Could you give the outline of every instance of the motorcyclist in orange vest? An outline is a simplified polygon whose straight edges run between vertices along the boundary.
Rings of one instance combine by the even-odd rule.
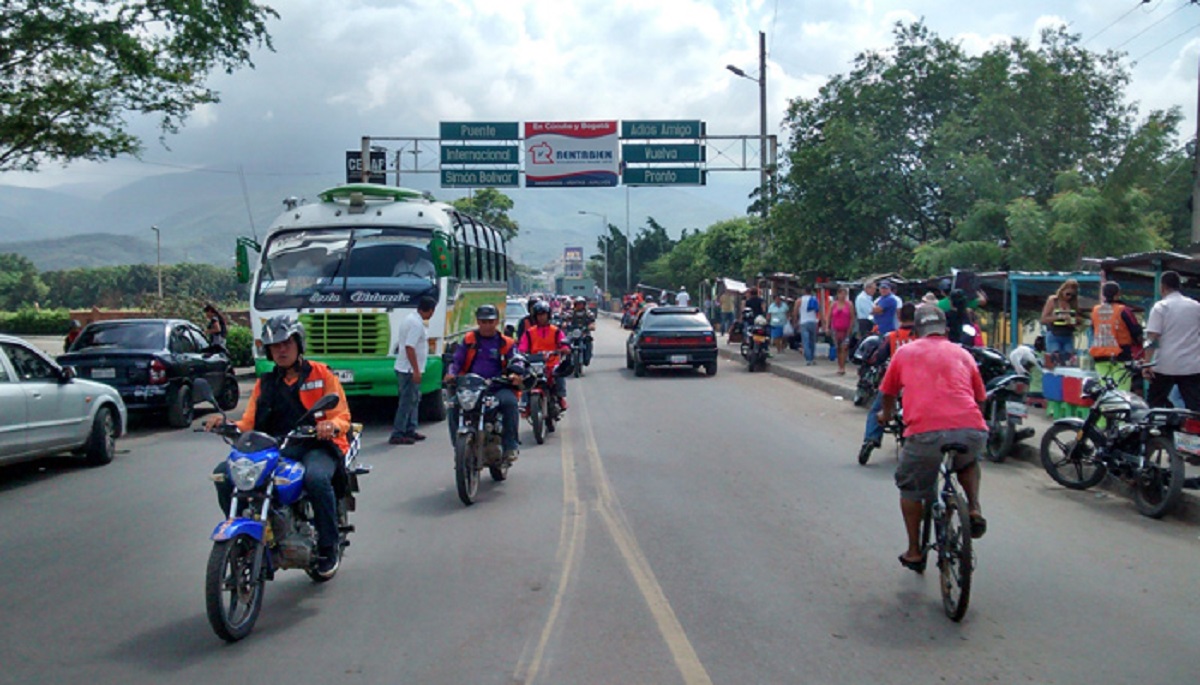
[[[1142,344],[1143,330],[1132,311],[1126,306],[1118,302],[1120,291],[1119,283],[1109,280],[1102,286],[1102,302],[1092,309],[1093,344],[1089,351],[1095,363],[1096,371],[1102,376],[1118,377],[1123,362],[1132,361],[1134,347]],[[1131,381],[1127,377],[1118,384],[1125,389],[1130,389]]]
[[[525,330],[518,342],[518,349],[522,354],[549,353],[569,354],[570,348],[562,331],[550,323],[551,308],[547,302],[538,302],[533,309],[534,325]],[[566,396],[566,381],[565,376],[554,373],[560,363],[558,357],[549,357],[546,364],[546,373],[555,378],[555,392],[561,409],[565,411],[567,407]]]

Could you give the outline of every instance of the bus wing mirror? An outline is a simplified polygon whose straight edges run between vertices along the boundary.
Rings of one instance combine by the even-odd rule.
[[[429,243],[428,249],[433,261],[435,272],[438,277],[446,277],[452,275],[452,255],[445,235],[441,233],[435,233]]]
[[[236,247],[236,269],[237,281],[242,284],[249,283],[251,272],[249,252],[250,247],[261,252],[261,248],[257,242],[249,238],[243,237],[238,237]]]

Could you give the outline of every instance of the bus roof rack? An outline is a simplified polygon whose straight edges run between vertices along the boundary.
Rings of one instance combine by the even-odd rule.
[[[343,185],[328,189],[318,194],[319,199],[324,202],[334,202],[340,199],[345,200],[350,199],[352,194],[358,193],[365,199],[386,199],[396,202],[401,202],[425,198],[421,191],[404,188],[365,183]]]

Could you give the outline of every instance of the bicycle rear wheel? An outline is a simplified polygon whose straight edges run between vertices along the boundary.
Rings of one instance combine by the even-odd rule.
[[[953,621],[960,622],[967,610],[969,601],[973,568],[972,538],[967,503],[961,493],[955,489],[952,499],[946,503],[939,532],[938,548],[938,565],[940,572],[940,585],[945,613]]]

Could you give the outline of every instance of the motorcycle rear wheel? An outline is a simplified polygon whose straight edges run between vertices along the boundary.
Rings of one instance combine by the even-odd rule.
[[[1172,439],[1165,436],[1157,436],[1150,439],[1146,446],[1146,463],[1143,469],[1135,475],[1134,490],[1134,500],[1139,513],[1151,518],[1161,518],[1175,509],[1181,499],[1185,468],[1183,459],[1178,453]]]
[[[535,441],[539,444],[545,443],[544,403],[544,395],[534,395],[530,400],[530,420],[532,425]]]
[[[455,448],[455,470],[457,491],[460,499],[467,507],[474,503],[478,489],[480,477],[479,471],[475,466],[473,455],[472,437],[468,434],[462,434],[457,437]]]
[[[984,455],[990,461],[996,463],[1003,462],[1011,451],[1015,442],[1016,428],[1010,421],[1006,420],[999,421],[989,421],[987,440],[985,444]]]
[[[235,642],[247,636],[252,631],[261,610],[264,592],[264,583],[262,579],[252,577],[255,557],[258,552],[259,543],[248,535],[240,535],[232,539],[214,542],[206,570],[206,606],[208,619],[215,633],[227,642]]]
[[[1054,481],[1069,489],[1084,490],[1095,486],[1105,477],[1108,467],[1096,456],[1103,438],[1093,431],[1084,434],[1081,444],[1077,444],[1077,433],[1083,428],[1069,425],[1054,425],[1044,433],[1039,456],[1043,467]]]

